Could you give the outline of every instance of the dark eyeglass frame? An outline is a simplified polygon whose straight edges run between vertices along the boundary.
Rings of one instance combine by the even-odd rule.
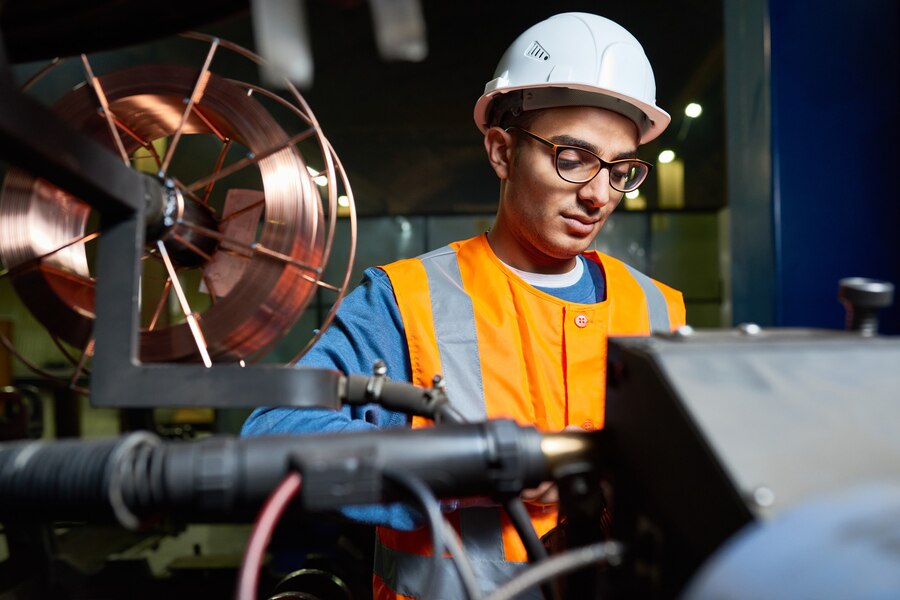
[[[554,153],[554,163],[558,176],[569,183],[584,184],[594,179],[603,169],[607,169],[611,174],[615,165],[626,163],[639,163],[647,167],[646,173],[635,186],[624,190],[617,187],[612,183],[612,177],[610,177],[610,187],[618,192],[625,193],[631,192],[639,188],[647,178],[653,167],[651,163],[635,158],[631,158],[612,161],[605,161],[595,153],[583,147],[556,144],[520,127],[510,126],[503,131],[517,130],[552,149]],[[600,167],[595,174],[585,180],[572,180],[563,175],[559,167],[559,155],[567,149],[588,153],[598,160]]]

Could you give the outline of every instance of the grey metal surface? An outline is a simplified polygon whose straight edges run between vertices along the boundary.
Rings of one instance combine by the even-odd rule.
[[[846,333],[805,330],[763,331],[756,337],[730,332],[699,332],[685,340],[654,340],[651,349],[687,411],[756,515],[765,518],[812,497],[871,481],[884,480],[900,481],[900,338],[863,339]]]
[[[777,324],[775,303],[776,245],[774,222],[779,217],[774,211],[771,136],[770,61],[768,17],[768,3],[751,0],[728,0],[724,3],[725,53],[725,83],[727,115],[728,196],[731,215],[732,294],[734,322],[753,321],[767,326]]]

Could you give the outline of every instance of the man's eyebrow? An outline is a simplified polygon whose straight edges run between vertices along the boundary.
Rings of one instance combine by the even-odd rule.
[[[586,149],[599,155],[600,151],[597,146],[585,140],[566,134],[560,134],[549,139],[556,144],[563,145],[573,146]],[[621,152],[610,159],[612,160],[619,160],[637,157],[637,149]]]

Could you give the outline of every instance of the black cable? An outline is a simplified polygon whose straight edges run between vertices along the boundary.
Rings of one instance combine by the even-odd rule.
[[[506,512],[512,524],[516,530],[525,547],[530,563],[534,564],[549,558],[547,551],[535,531],[527,509],[519,496],[511,496],[502,503]],[[541,587],[545,599],[559,600],[560,596],[558,586],[553,582],[546,582]]]
[[[516,496],[512,496],[504,501],[504,507],[511,522],[516,530],[524,545],[530,562],[535,563],[541,560],[548,558],[548,553],[538,537],[535,531],[528,511],[520,497]]]
[[[617,564],[621,558],[622,546],[618,542],[605,541],[574,549],[552,557],[537,565],[532,566],[493,592],[486,600],[510,600],[527,589],[548,580],[585,567],[594,563],[607,562],[611,564]]]
[[[418,479],[411,477],[404,473],[389,468],[383,470],[384,478],[402,487],[416,500],[423,512],[430,529],[432,540],[432,558],[426,585],[422,598],[434,598],[442,572],[442,561],[444,552],[443,519],[438,502],[427,486]]]

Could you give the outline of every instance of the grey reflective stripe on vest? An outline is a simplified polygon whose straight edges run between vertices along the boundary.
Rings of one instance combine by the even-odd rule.
[[[390,588],[397,593],[414,598],[422,598],[429,586],[429,579],[434,559],[430,556],[422,556],[388,548],[376,540],[374,573]],[[513,578],[524,570],[527,564],[497,560],[484,560],[467,552],[465,558],[469,560],[480,587],[481,594],[486,595]],[[450,558],[440,558],[439,581],[431,598],[425,599],[454,600],[466,597],[456,569]],[[532,588],[526,592],[516,596],[517,600],[542,600],[540,589]]]
[[[432,306],[432,312],[443,377],[447,383],[447,394],[453,406],[468,420],[474,422],[484,421],[487,417],[476,331],[474,310],[471,298],[464,290],[456,252],[451,248],[445,247],[419,257],[426,271]]]
[[[638,283],[643,290],[647,303],[651,333],[669,333],[671,330],[669,319],[667,302],[664,296],[652,279],[630,266],[622,263]]]
[[[460,536],[467,555],[478,560],[490,560],[505,561],[505,556],[502,535],[502,524],[500,510],[495,507],[472,507],[459,509],[460,527]]]

